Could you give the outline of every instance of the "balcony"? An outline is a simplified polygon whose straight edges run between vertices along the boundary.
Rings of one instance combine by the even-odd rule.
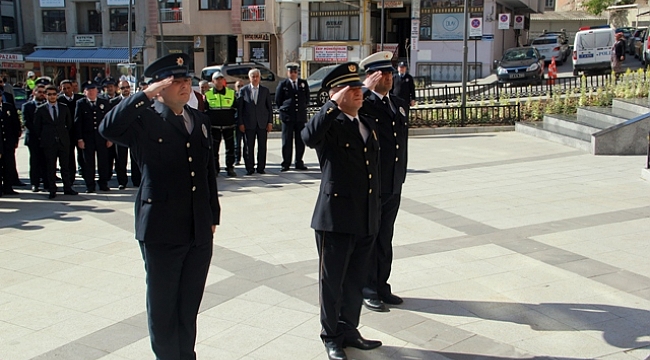
[[[182,22],[182,8],[163,8],[165,9],[160,9],[160,22],[165,23],[173,23]]]
[[[265,5],[250,5],[248,6],[242,6],[241,13],[241,21],[265,21]]]

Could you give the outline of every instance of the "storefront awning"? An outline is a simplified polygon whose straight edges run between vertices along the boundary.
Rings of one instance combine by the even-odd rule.
[[[44,62],[73,63],[119,63],[128,61],[128,48],[95,48],[89,49],[73,48],[67,49],[39,49],[29,55],[25,56],[25,61]],[[132,48],[132,57],[136,55],[142,48]]]

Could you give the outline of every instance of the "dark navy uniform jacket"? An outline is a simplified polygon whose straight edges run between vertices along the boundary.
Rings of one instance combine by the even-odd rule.
[[[109,101],[105,99],[98,97],[94,108],[93,108],[89,99],[84,97],[84,98],[77,101],[74,119],[75,135],[77,140],[82,139],[86,143],[92,143],[95,141],[99,126],[102,120],[111,108]]]
[[[291,79],[287,78],[278,84],[275,95],[275,103],[279,110],[279,114],[281,121],[286,122],[290,121],[295,122],[307,122],[307,107],[309,102],[310,96],[309,86],[307,81],[303,79],[297,79],[297,90],[294,90]]]
[[[197,244],[211,241],[213,237],[211,226],[219,224],[220,208],[218,200],[215,168],[209,119],[202,113],[186,105],[184,110],[192,116],[194,124],[192,133],[188,134],[181,116],[177,116],[165,105],[158,103],[155,111],[151,106],[151,102],[144,93],[138,93],[124,99],[109,112],[101,124],[99,133],[107,139],[117,144],[130,147],[142,174],[142,181],[136,197],[135,210],[135,221],[136,239],[150,243],[189,244],[193,241]]]
[[[38,137],[35,133],[34,122],[35,112],[37,107],[37,103],[33,100],[23,103],[22,110],[23,122],[26,130],[25,133],[25,139],[24,144],[27,146],[32,146],[39,147],[39,142]]]
[[[370,134],[365,144],[356,125],[329,100],[319,112],[305,126],[301,134],[305,144],[316,149],[322,174],[320,189],[312,220],[311,227],[316,230],[345,233],[364,236],[375,234],[379,231],[380,202],[379,145],[374,124],[363,116],[359,118],[366,126]]]
[[[408,114],[409,108],[407,102],[396,96],[392,95],[388,96],[396,111],[394,114],[385,106],[376,94],[369,90],[365,90],[364,95],[364,101],[360,113],[367,115],[374,121],[377,126],[377,130],[379,141],[381,148],[380,156],[381,160],[381,190],[382,194],[400,194],[406,177],[407,165],[408,123]]]
[[[15,107],[9,103],[2,103],[0,116],[2,117],[0,120],[0,135],[3,139],[4,147],[8,149],[13,149],[18,144],[22,131],[21,124]]]
[[[389,92],[395,95],[406,101],[408,104],[412,100],[416,99],[415,89],[415,85],[413,79],[411,75],[407,73],[402,77],[398,74],[393,75],[393,89]]]
[[[61,103],[57,103],[57,118],[53,120],[50,111],[50,104],[47,102],[38,106],[34,118],[35,134],[39,137],[40,146],[47,149],[54,148],[61,146],[69,147],[70,143],[69,132],[72,125],[72,117],[67,106]]]

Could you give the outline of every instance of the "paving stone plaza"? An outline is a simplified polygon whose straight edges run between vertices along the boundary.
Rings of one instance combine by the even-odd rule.
[[[360,331],[365,338],[382,340],[385,345],[373,351],[346,350],[350,359],[648,359],[650,350],[650,183],[641,179],[644,156],[598,157],[567,147],[513,132],[411,137],[409,144],[409,170],[395,229],[392,289],[406,301],[385,314],[363,311]],[[146,322],[143,260],[133,234],[133,204],[136,189],[47,199],[47,193],[31,193],[25,187],[19,196],[0,197],[0,360],[41,359],[120,360],[152,359]],[[319,174],[315,151],[306,151],[307,172],[280,172],[281,140],[269,139],[267,175],[245,176],[240,166],[238,178],[218,178],[222,216],[216,235],[212,264],[198,322],[197,354],[199,359],[327,359],[319,335],[317,271],[318,265],[314,234],[309,225],[319,186]],[[27,179],[27,149],[21,144],[17,154],[21,178]],[[77,178],[77,190],[83,189],[82,180]]]

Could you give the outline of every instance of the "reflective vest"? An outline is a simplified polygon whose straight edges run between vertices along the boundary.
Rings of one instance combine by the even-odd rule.
[[[33,90],[35,86],[35,80],[28,78],[26,81],[26,83],[28,90]]]
[[[229,108],[233,106],[235,98],[235,90],[226,87],[225,95],[219,94],[220,93],[215,94],[215,89],[211,89],[205,93],[206,100],[208,103],[210,109]]]

